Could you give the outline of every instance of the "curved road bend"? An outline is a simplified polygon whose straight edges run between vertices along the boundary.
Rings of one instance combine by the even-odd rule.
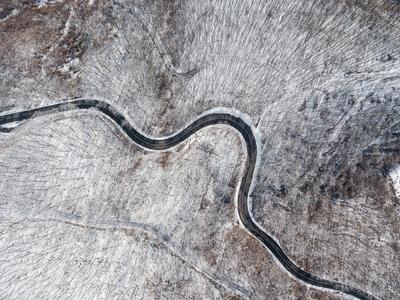
[[[238,211],[240,219],[247,231],[262,243],[272,254],[288,272],[298,279],[308,284],[318,287],[334,290],[354,297],[360,299],[377,299],[377,298],[361,290],[342,283],[327,280],[308,273],[295,264],[284,252],[277,242],[254,222],[250,214],[248,203],[248,199],[249,191],[253,177],[257,156],[257,147],[256,140],[250,126],[239,117],[226,113],[210,113],[196,120],[185,128],[174,135],[163,139],[153,139],[145,136],[133,128],[123,115],[117,111],[109,104],[96,100],[74,100],[76,101],[67,102],[43,107],[11,114],[0,116],[0,132],[8,132],[13,130],[2,126],[6,124],[26,120],[40,116],[66,111],[81,109],[94,109],[102,113],[110,118],[137,144],[149,150],[166,150],[183,142],[193,134],[203,128],[209,126],[217,124],[226,124],[236,129],[243,137],[246,143],[247,151],[247,157],[243,177],[241,181],[238,197]]]

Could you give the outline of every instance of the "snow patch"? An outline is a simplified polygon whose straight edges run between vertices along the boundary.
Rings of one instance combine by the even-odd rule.
[[[79,58],[73,58],[75,59],[70,59],[65,63],[61,66],[56,69],[63,74],[71,76],[71,78],[76,78],[77,76],[76,70],[79,64]]]
[[[63,0],[36,0],[35,2],[38,7],[40,8],[48,5],[49,4],[54,4],[63,2]]]
[[[394,188],[396,193],[396,197],[400,198],[400,165],[398,165],[398,166],[391,170],[389,174],[389,177]]]
[[[19,11],[20,13],[20,9],[18,8],[16,8],[12,10],[8,15],[3,18],[0,18],[0,21],[5,21],[10,18],[15,16],[18,15]]]

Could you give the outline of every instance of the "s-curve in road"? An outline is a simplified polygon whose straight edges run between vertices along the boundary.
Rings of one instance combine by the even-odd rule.
[[[75,100],[70,102],[66,102],[11,114],[0,116],[0,132],[11,132],[13,128],[4,125],[16,122],[27,120],[45,115],[80,109],[93,109],[107,116],[124,131],[132,141],[142,147],[149,150],[165,150],[175,146],[183,142],[193,134],[205,127],[217,124],[225,124],[234,128],[242,135],[246,143],[247,155],[244,172],[240,185],[237,202],[238,214],[242,224],[251,235],[260,241],[289,273],[299,280],[316,287],[329,289],[361,299],[377,299],[377,298],[361,290],[342,283],[332,281],[320,278],[305,271],[295,264],[284,252],[276,241],[253,221],[249,208],[249,203],[248,198],[257,159],[257,142],[253,133],[251,126],[245,122],[242,118],[228,113],[212,113],[206,114],[193,122],[177,133],[169,137],[162,139],[153,139],[145,136],[132,127],[125,117],[109,104],[98,100]]]

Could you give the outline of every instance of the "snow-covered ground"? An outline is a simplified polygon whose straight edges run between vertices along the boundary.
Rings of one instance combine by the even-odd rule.
[[[244,114],[256,130],[260,145],[258,172],[251,197],[255,220],[276,237],[289,256],[310,273],[356,286],[384,299],[395,299],[400,289],[399,174],[399,154],[400,86],[397,76],[400,70],[399,5],[394,1],[292,1],[286,0],[250,1],[41,1],[33,4],[17,0],[0,1],[0,115],[78,98],[93,98],[108,102],[125,114],[132,124],[147,135],[159,137],[172,134],[206,111],[220,107]],[[181,147],[165,153],[145,152],[129,143],[112,124],[97,115],[79,112],[41,118],[22,124],[10,134],[0,133],[0,214],[1,277],[0,299],[34,295],[46,298],[64,293],[66,298],[92,297],[141,298],[222,298],[234,295],[264,299],[331,299],[340,296],[315,290],[293,280],[278,268],[270,256],[237,225],[232,201],[243,161],[242,145],[235,132],[222,127],[201,131]],[[138,232],[122,227],[131,224]]]

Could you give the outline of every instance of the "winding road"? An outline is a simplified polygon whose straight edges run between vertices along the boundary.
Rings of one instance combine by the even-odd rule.
[[[257,159],[257,143],[250,125],[245,122],[242,118],[228,113],[210,113],[203,116],[193,122],[185,128],[172,136],[162,139],[153,139],[145,136],[133,128],[126,118],[109,104],[98,100],[73,100],[75,101],[66,102],[11,114],[0,116],[0,132],[9,132],[13,129],[3,125],[26,120],[40,116],[79,109],[94,109],[112,119],[129,137],[134,142],[144,148],[150,150],[165,150],[175,146],[183,142],[193,134],[205,127],[217,124],[225,124],[234,128],[240,133],[246,142],[247,152],[247,158],[243,176],[240,185],[237,202],[238,212],[240,221],[250,234],[261,242],[288,272],[298,279],[312,286],[334,290],[354,297],[360,299],[377,299],[377,298],[360,289],[349,286],[349,285],[320,278],[305,271],[295,264],[284,252],[277,242],[267,233],[254,222],[250,212],[248,198]]]

